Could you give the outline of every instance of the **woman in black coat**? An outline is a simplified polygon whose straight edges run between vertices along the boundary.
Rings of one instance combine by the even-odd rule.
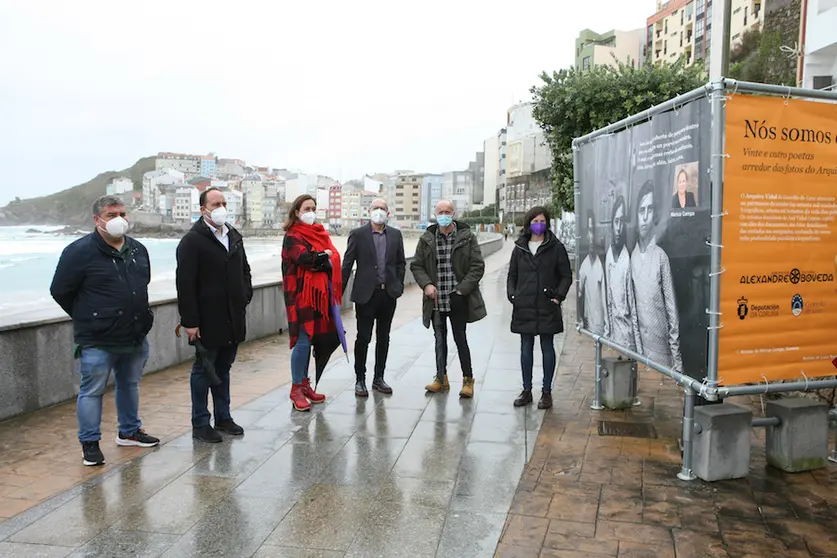
[[[514,406],[522,406],[532,403],[532,377],[535,335],[540,337],[544,373],[542,397],[538,404],[539,410],[552,407],[551,389],[556,365],[554,335],[563,332],[562,304],[572,283],[572,273],[568,255],[564,246],[548,228],[551,216],[545,207],[534,207],[526,213],[522,234],[515,243],[511,258],[507,283],[508,298],[513,305],[511,331],[521,335],[521,362],[523,382],[523,391],[514,402]]]

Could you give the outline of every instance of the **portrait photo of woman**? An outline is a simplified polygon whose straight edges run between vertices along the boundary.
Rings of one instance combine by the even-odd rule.
[[[672,208],[679,209],[697,206],[695,193],[696,187],[692,183],[692,177],[686,167],[691,166],[697,167],[697,163],[692,163],[680,167],[676,174],[675,191],[672,200]]]

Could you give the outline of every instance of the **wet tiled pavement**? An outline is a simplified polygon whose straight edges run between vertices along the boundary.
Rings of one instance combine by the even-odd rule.
[[[681,464],[678,440],[682,423],[683,391],[673,382],[650,370],[641,370],[639,406],[627,411],[593,411],[589,408],[593,393],[594,348],[592,342],[571,330],[566,337],[554,388],[555,408],[545,416],[534,450],[515,495],[496,555],[503,558],[606,557],[674,557],[791,558],[815,556],[837,556],[837,536],[834,527],[837,516],[837,474],[833,467],[809,473],[787,474],[765,466],[764,429],[753,429],[749,478],[717,483],[683,482],[675,478]],[[652,423],[656,429],[657,439],[598,436],[599,420]],[[752,406],[755,416],[761,416],[760,398],[732,398],[731,403]],[[571,321],[572,309],[566,309],[565,320]]]
[[[330,399],[309,413],[293,412],[284,385],[235,408],[232,416],[247,429],[245,436],[212,446],[192,441],[188,429],[188,394],[185,368],[154,387],[155,374],[144,379],[142,412],[147,425],[165,429],[158,415],[167,413],[173,430],[163,432],[168,442],[155,450],[139,450],[122,463],[8,519],[0,524],[0,556],[364,556],[492,556],[528,457],[533,450],[544,411],[511,407],[519,383],[518,339],[509,332],[502,268],[509,250],[491,257],[483,289],[491,302],[487,319],[468,327],[477,381],[475,399],[460,400],[461,370],[451,341],[451,393],[427,395],[422,387],[434,376],[433,334],[422,326],[418,313],[420,293],[414,288],[401,302],[386,376],[396,392],[389,397],[374,392],[368,400],[356,400],[352,390],[353,369],[338,354],[319,387]],[[37,469],[41,474],[31,490],[63,469],[73,470],[78,459],[71,405],[18,419],[15,426],[29,435],[19,440],[31,455],[31,466],[15,461],[7,479]],[[286,337],[263,341],[259,351],[248,350],[234,373],[249,369],[281,369],[280,359],[287,359]],[[44,445],[32,437],[50,420],[62,422],[61,432]],[[109,460],[125,458],[120,449],[104,443]],[[61,466],[39,458],[39,450],[61,458]],[[11,449],[3,449],[2,458],[11,462]],[[173,396],[182,408],[172,412]]]
[[[210,446],[193,442],[189,434],[188,366],[144,378],[142,412],[147,426],[168,441],[157,450],[135,450],[103,445],[110,464],[104,472],[78,466],[72,405],[64,405],[0,424],[0,519],[0,556],[231,556],[332,558],[343,557],[562,557],[837,556],[833,508],[837,501],[831,470],[789,475],[765,467],[762,430],[754,432],[750,478],[740,481],[709,484],[676,480],[682,392],[653,372],[641,373],[641,406],[626,412],[591,412],[593,344],[571,331],[557,343],[563,348],[554,390],[555,408],[549,412],[511,407],[519,388],[518,338],[508,332],[509,311],[503,291],[508,247],[489,259],[483,289],[489,304],[488,318],[468,328],[478,382],[474,400],[458,399],[461,374],[455,353],[451,357],[451,394],[426,395],[423,389],[434,373],[432,333],[420,326],[418,288],[407,289],[397,313],[388,372],[395,395],[356,400],[352,391],[352,368],[337,354],[320,387],[330,400],[307,414],[293,412],[288,400],[286,336],[245,345],[234,373],[234,416],[247,430],[245,437]],[[598,436],[598,420],[653,421],[659,436],[655,440]],[[9,506],[16,501],[28,503],[19,513]],[[567,308],[565,323],[573,323],[572,308]],[[354,320],[347,315],[346,328],[354,330]]]

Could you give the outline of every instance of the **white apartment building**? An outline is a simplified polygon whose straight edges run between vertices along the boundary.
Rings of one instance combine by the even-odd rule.
[[[500,137],[496,135],[485,140],[483,144],[484,158],[484,184],[483,201],[484,205],[490,205],[497,202],[497,193],[500,175]]]
[[[318,221],[325,224],[329,222],[328,216],[329,210],[329,193],[328,189],[318,188],[314,197],[317,205],[317,209],[316,214]]]
[[[467,171],[449,171],[444,174],[444,179],[442,187],[442,197],[449,200],[454,204],[456,214],[460,216],[471,210],[473,195],[473,176],[471,172]]]
[[[200,175],[202,166],[202,156],[183,154],[160,152],[155,160],[155,170],[172,169],[190,175]]]
[[[160,212],[160,205],[161,187],[175,185],[184,183],[185,175],[181,172],[171,169],[149,171],[143,175],[143,208],[149,211]]]
[[[243,193],[237,190],[226,190],[224,194],[227,204],[228,218],[228,222],[234,226],[236,226],[242,221],[243,199]]]
[[[183,223],[191,222],[193,210],[193,192],[197,191],[193,186],[183,185],[173,189],[174,195],[171,216],[175,222]]]
[[[133,183],[131,179],[124,177],[117,177],[112,180],[110,184],[106,188],[106,195],[119,195],[131,192],[133,191]]]
[[[217,174],[223,176],[244,176],[245,173],[244,168],[246,165],[244,161],[239,159],[230,159],[219,159],[217,164],[216,171]]]
[[[837,81],[837,30],[837,0],[807,0],[807,15],[805,23],[804,54],[802,72],[802,86],[806,88],[821,89],[833,88]]]
[[[245,176],[241,183],[241,187],[243,195],[244,219],[248,227],[255,228],[259,228],[263,227],[264,219],[265,189],[261,177],[255,174]]]

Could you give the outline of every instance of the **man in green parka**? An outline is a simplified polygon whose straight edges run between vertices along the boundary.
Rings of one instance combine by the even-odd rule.
[[[440,200],[435,207],[436,224],[429,226],[420,238],[410,267],[416,282],[424,290],[423,307],[423,321],[426,328],[433,324],[435,339],[436,367],[437,372],[433,382],[426,386],[427,391],[435,393],[450,390],[447,375],[447,324],[449,320],[458,352],[463,375],[463,386],[459,395],[464,398],[472,398],[474,391],[474,381],[471,357],[466,335],[466,325],[480,320],[486,316],[485,304],[479,289],[479,283],[484,274],[485,265],[477,237],[466,223],[454,220],[455,210],[453,203],[448,200]]]

